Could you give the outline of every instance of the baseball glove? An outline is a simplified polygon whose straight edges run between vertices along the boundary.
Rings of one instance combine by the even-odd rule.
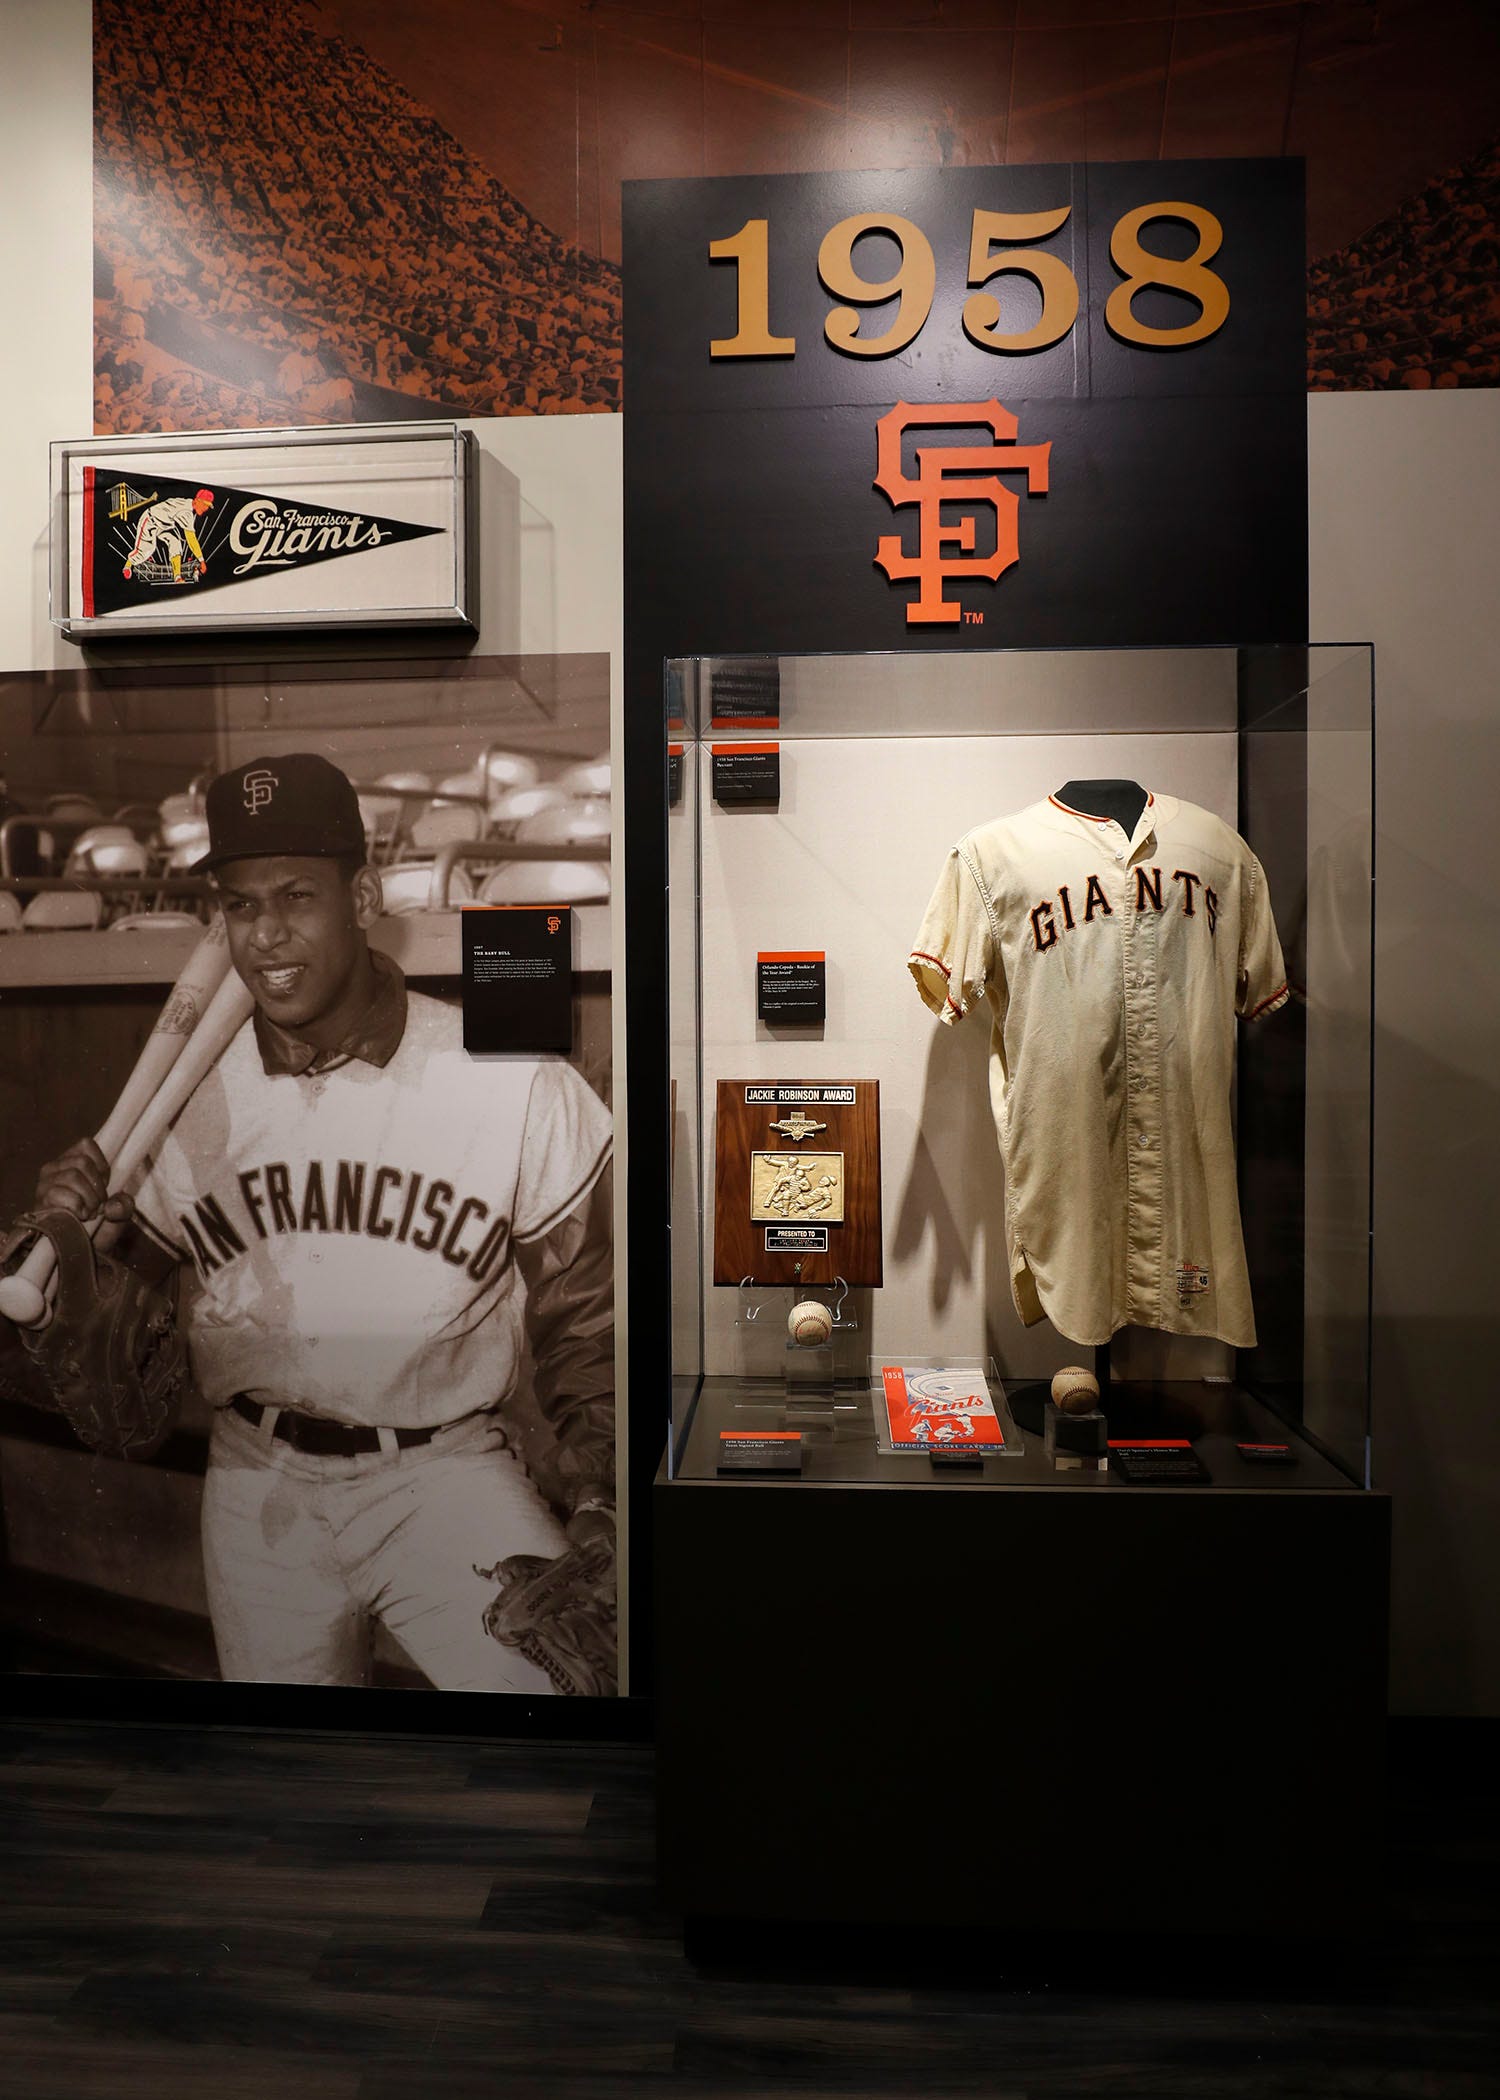
[[[484,1614],[488,1633],[546,1672],[558,1692],[567,1695],[605,1695],[614,1693],[616,1677],[616,1594],[613,1540],[600,1536],[569,1548],[554,1560],[531,1555],[511,1556],[492,1569],[475,1571],[502,1584],[499,1596]]]
[[[43,1328],[16,1330],[50,1397],[41,1403],[63,1415],[81,1441],[96,1452],[132,1457],[147,1457],[169,1433],[188,1382],[185,1348],[176,1332],[172,1300],[132,1270],[97,1250],[83,1223],[69,1211],[49,1210],[20,1217],[11,1248],[24,1247],[33,1232],[50,1239],[57,1257],[57,1292],[52,1316]]]

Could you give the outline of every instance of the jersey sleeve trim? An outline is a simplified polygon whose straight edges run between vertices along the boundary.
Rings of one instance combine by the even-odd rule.
[[[1290,985],[1284,982],[1279,989],[1246,1013],[1243,1019],[1251,1021],[1268,1013],[1278,1010],[1290,1000]]]
[[[596,1158],[568,1195],[558,1202],[544,1220],[524,1233],[514,1235],[517,1244],[530,1244],[542,1238],[575,1209],[597,1183],[610,1161],[613,1147],[613,1136],[611,1131],[604,1138]]]
[[[951,969],[941,959],[921,951],[912,951],[908,959],[908,966],[925,1004],[943,1020],[949,1022],[963,1018],[965,1009],[953,999],[948,987],[951,982]],[[940,973],[943,982],[941,991],[930,975],[931,970]]]

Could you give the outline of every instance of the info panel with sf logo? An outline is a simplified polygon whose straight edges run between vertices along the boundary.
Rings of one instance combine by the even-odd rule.
[[[1293,642],[1306,636],[1305,251],[1301,162],[1282,159],[977,168],[630,183],[625,184],[627,549],[650,572],[627,576],[630,656],[640,667],[691,654],[970,647]]]

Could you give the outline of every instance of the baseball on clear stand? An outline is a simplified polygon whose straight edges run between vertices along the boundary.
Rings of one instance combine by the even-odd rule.
[[[1091,1412],[1097,1405],[1099,1398],[1099,1383],[1091,1372],[1081,1366],[1067,1366],[1055,1373],[1051,1382],[1051,1398],[1060,1411],[1067,1414],[1082,1414]]]
[[[794,1305],[788,1317],[788,1333],[798,1346],[811,1348],[825,1344],[831,1336],[833,1324],[832,1314],[827,1306],[819,1301],[801,1301]]]

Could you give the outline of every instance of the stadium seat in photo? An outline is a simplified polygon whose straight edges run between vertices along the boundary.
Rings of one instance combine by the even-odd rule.
[[[22,929],[26,933],[74,930],[96,930],[104,914],[104,900],[98,893],[89,891],[44,891],[31,899],[23,912]]]
[[[488,904],[583,904],[607,901],[610,895],[610,870],[599,862],[529,861],[504,863],[483,881],[477,902]]]
[[[186,929],[200,930],[203,923],[194,913],[178,910],[130,912],[113,922],[108,930],[112,933],[133,932],[169,932]]]
[[[383,909],[390,916],[429,911],[434,861],[423,862],[410,862],[382,869]],[[453,869],[449,884],[449,907],[474,901],[473,884],[466,871],[457,866]]]

